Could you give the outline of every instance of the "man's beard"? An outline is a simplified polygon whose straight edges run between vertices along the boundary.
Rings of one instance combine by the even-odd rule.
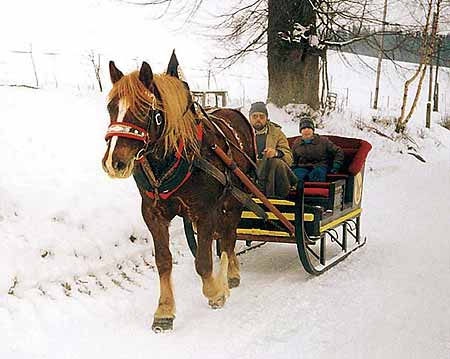
[[[264,129],[266,127],[267,123],[263,124],[262,124],[258,122],[258,123],[253,124],[253,126],[256,131],[260,131]]]

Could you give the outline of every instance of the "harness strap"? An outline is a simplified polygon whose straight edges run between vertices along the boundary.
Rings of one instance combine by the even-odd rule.
[[[233,147],[243,155],[255,169],[257,169],[257,165],[256,163],[243,149],[235,143],[231,141],[227,141],[227,144],[232,146]],[[210,114],[209,113],[209,117],[217,121],[222,123],[226,126],[231,129],[229,124],[223,119],[214,115]],[[211,121],[216,127],[218,127],[215,122]],[[222,132],[221,132],[224,137],[226,135]]]
[[[244,156],[254,168],[256,171],[257,165],[253,159],[235,143],[231,141],[229,141],[227,137],[223,131],[212,119],[222,122],[227,123],[223,119],[219,117],[212,114],[208,114],[203,108],[200,104],[196,103],[201,112],[202,116],[201,118],[205,124],[210,130],[214,131],[215,128],[222,136],[226,142],[229,147],[232,146]]]
[[[105,136],[105,140],[108,140],[114,136],[123,137],[129,138],[141,141],[145,143],[148,137],[148,131],[136,125],[130,123],[124,122],[112,122],[109,126],[107,132]]]
[[[151,166],[147,157],[148,153],[143,148],[142,153],[136,159],[140,164],[149,184],[152,189],[151,196],[154,196],[158,200],[161,198],[166,199],[174,192],[190,177],[193,164],[192,164],[195,154],[191,154],[190,158],[185,158],[188,164],[187,168],[183,162],[184,158],[182,153],[185,151],[184,142],[180,139],[178,143],[178,147],[175,156],[175,161],[158,179],[156,176]],[[175,176],[181,173],[184,177],[181,182],[177,182],[173,188],[167,189],[167,183]],[[202,123],[197,123],[196,130],[197,140],[201,143],[203,139],[203,130]],[[166,189],[163,188],[166,183]]]
[[[161,182],[157,180],[151,167],[145,155],[139,161],[146,176],[151,186],[154,190],[154,194],[156,199],[159,199],[159,188],[161,184]]]
[[[215,179],[219,182],[224,186],[228,188],[231,194],[241,203],[248,209],[264,220],[268,220],[268,216],[264,209],[253,201],[250,195],[242,191],[235,186],[229,183],[225,174],[212,164],[201,157],[196,157],[193,162],[194,166],[200,169]]]
[[[217,119],[217,117],[213,116],[209,116],[206,112],[201,106],[200,108],[204,116],[201,117],[203,123],[205,123],[209,130],[210,129],[213,133],[216,131],[221,135],[226,144],[228,148],[227,151],[229,156],[232,157],[231,148],[231,144],[234,142],[231,142],[223,131],[217,123],[211,120],[211,117]]]

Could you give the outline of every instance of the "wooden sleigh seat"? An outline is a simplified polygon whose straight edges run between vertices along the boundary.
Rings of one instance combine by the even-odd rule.
[[[365,162],[368,154],[372,147],[370,143],[361,139],[351,138],[329,135],[322,135],[329,139],[338,146],[342,148],[344,152],[344,159],[343,166],[337,174],[327,174],[327,182],[304,182],[304,199],[305,205],[316,206],[322,207],[324,211],[341,211],[347,208],[353,208],[360,206]],[[301,136],[295,136],[288,139],[290,146]],[[291,191],[288,197],[293,198],[298,195],[295,191]]]

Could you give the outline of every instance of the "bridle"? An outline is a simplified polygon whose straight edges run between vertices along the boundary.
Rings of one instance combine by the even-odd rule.
[[[141,141],[145,144],[148,142],[148,134],[147,130],[133,124],[126,122],[113,122],[108,126],[107,132],[105,136],[105,140],[108,140],[115,136],[120,137],[128,138]]]
[[[156,140],[160,138],[164,131],[164,126],[161,126],[164,122],[162,111],[156,108],[153,100],[153,102],[149,110],[150,114],[150,118],[147,124],[147,128],[145,129],[132,123],[121,121],[123,122],[112,122],[108,127],[105,139],[107,141],[114,137],[120,137],[137,140],[143,142],[143,146],[135,156],[135,160],[140,160],[147,151],[151,141],[150,132],[152,123],[155,123],[158,129],[157,132],[157,138]]]
[[[149,151],[148,147],[153,144],[163,135],[165,122],[162,112],[151,103],[146,129],[129,122],[112,122],[109,126],[104,140],[109,140],[116,136],[140,141],[143,145],[138,151],[134,158],[140,170],[133,174],[138,184],[147,196],[155,200],[166,199],[183,185],[191,175],[193,167],[199,168],[216,179],[229,189],[229,181],[223,173],[195,152],[191,152],[186,158],[183,154],[185,149],[182,137],[178,141],[178,148],[171,156],[167,157],[163,172],[156,175],[148,157]],[[233,147],[243,155],[256,167],[251,158],[243,150],[242,142],[233,129],[230,127],[237,144],[232,141],[228,141],[227,136],[212,118],[229,126],[226,122],[217,117],[208,115],[200,105],[196,111],[195,103],[189,102],[182,116],[184,117],[189,110],[199,115],[196,121],[196,134],[197,140],[201,147],[204,126],[214,133],[220,133],[228,146],[228,151]],[[157,126],[156,135],[151,139],[152,131],[152,123]],[[209,145],[214,152],[217,145],[214,143]],[[146,182],[148,187],[146,190]]]
[[[147,156],[152,150],[148,148],[163,136],[166,122],[162,110],[155,107],[155,100],[150,105],[148,116],[147,129],[125,121],[119,122],[113,122],[109,125],[105,138],[107,141],[114,137],[121,137],[136,140],[142,142],[142,146],[138,151],[134,157],[138,167],[141,169],[151,189],[144,191],[151,198],[160,199],[158,198],[166,199],[175,191],[190,177],[193,166],[194,152],[190,154],[189,158],[184,158],[184,142],[181,137],[178,141],[178,147],[175,152],[164,159],[166,166],[162,174],[155,175],[154,170],[151,165]],[[196,126],[197,136],[197,140],[201,143],[203,135],[203,128],[200,122]],[[192,103],[188,103],[186,109],[182,115],[183,118],[191,108]],[[161,187],[165,189],[160,193]]]

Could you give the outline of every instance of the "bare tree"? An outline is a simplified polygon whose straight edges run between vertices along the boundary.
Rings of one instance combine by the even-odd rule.
[[[179,0],[175,1],[169,0],[152,0],[148,1],[132,0],[114,0],[119,2],[135,6],[153,6],[161,9],[159,14],[154,17],[156,18],[160,18],[168,14],[173,14],[182,15],[186,17],[186,22],[193,18],[193,17],[203,3],[203,0]]]
[[[421,48],[420,61],[419,65],[412,76],[405,82],[400,116],[397,120],[395,131],[399,133],[403,133],[417,106],[426,72],[427,66],[432,66],[433,55],[440,14],[441,0],[437,0],[436,5],[436,12],[433,12],[435,3],[435,0],[426,0],[425,24],[422,33],[422,44]],[[408,99],[409,86],[418,78],[418,83],[415,95],[409,111],[406,111]]]
[[[88,55],[88,57],[93,67],[98,84],[101,93],[103,90],[102,83],[100,74],[101,68],[101,57],[100,53],[98,54],[97,55],[97,60],[96,62],[96,57],[94,51],[91,51]]]
[[[326,52],[330,48],[338,49],[383,33],[381,25],[393,25],[382,20],[382,3],[369,0],[229,0],[227,10],[217,15],[215,24],[209,33],[213,32],[219,44],[229,52],[225,55],[216,58],[223,67],[231,66],[248,54],[254,52],[261,52],[267,54],[269,83],[267,99],[280,107],[290,103],[300,103],[307,104],[314,109],[318,109],[326,97],[326,91],[328,90]],[[200,0],[185,0],[178,2],[170,0],[157,0],[144,2],[120,0],[124,2],[142,5],[159,5],[188,7],[190,15],[194,14],[204,2]],[[322,93],[319,99],[320,79],[320,71],[322,71]],[[376,29],[368,32],[368,26]],[[399,26],[395,31],[401,31]]]
[[[400,31],[399,27],[385,31],[381,26],[389,24],[384,20],[380,20],[383,6],[375,5],[370,0],[249,0],[243,5],[242,1],[238,2],[236,8],[226,14],[221,15],[217,28],[222,34],[218,36],[220,43],[231,44],[232,48],[229,55],[219,58],[230,65],[250,52],[267,50],[269,83],[268,100],[280,106],[290,103],[306,103],[316,110],[324,101],[328,90],[326,50],[330,48],[339,49],[359,41],[363,41],[380,34]],[[320,70],[322,74],[322,93],[319,100]],[[376,28],[374,31],[366,31],[369,26]]]
[[[374,97],[373,108],[376,109],[378,108],[379,88],[380,84],[381,70],[383,57],[384,43],[384,34],[381,39],[380,45],[381,49],[380,48],[377,66],[376,78],[375,93]],[[384,0],[383,16],[382,31],[383,33],[385,30],[385,24],[387,16],[387,14],[388,0]]]

